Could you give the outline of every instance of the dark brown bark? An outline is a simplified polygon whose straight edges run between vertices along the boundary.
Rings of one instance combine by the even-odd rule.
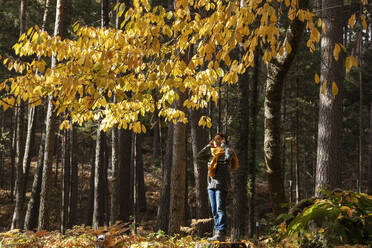
[[[16,123],[17,117],[17,111],[14,111],[14,113],[12,113],[12,119],[11,124],[12,122],[13,127],[11,130],[11,147],[10,151],[11,161],[11,171],[10,190],[10,197],[12,203],[14,201],[14,197],[15,177],[15,168],[16,148],[16,143],[17,125],[17,121]]]
[[[71,168],[70,170],[69,147],[69,140],[68,131],[69,130],[65,129],[61,131],[62,135],[62,141],[61,145],[62,155],[62,196],[61,203],[62,201],[61,208],[61,232],[64,233],[68,227],[68,217],[69,213],[68,206],[69,208],[70,179],[70,174]]]
[[[170,205],[169,223],[168,230],[169,234],[174,234],[180,232],[180,228],[183,224],[185,212],[185,196],[186,164],[186,145],[185,141],[187,128],[185,123],[177,122],[174,127],[173,144],[172,168],[171,175]],[[186,93],[177,92],[180,97],[176,104],[176,108],[180,110],[185,111],[183,103],[186,98]]]
[[[327,27],[327,32],[322,34],[321,41],[321,75],[320,80],[323,85],[327,81],[324,94],[320,89],[318,132],[317,161],[316,169],[315,196],[321,195],[320,189],[334,189],[341,186],[341,174],[342,154],[341,150],[342,116],[343,84],[344,76],[344,54],[341,50],[338,61],[334,60],[334,56],[330,56],[336,43],[342,43],[343,33],[343,23],[344,19],[343,10],[343,0],[322,0],[322,16],[323,24]],[[332,84],[334,81],[337,85],[339,90],[337,95],[332,95]]]
[[[120,148],[119,156],[120,176],[120,214],[119,218],[124,222],[129,222],[129,217],[131,202],[130,194],[131,172],[131,132],[127,130],[122,130],[122,128],[119,132]]]
[[[77,200],[78,202],[78,185],[79,181],[78,176],[79,171],[78,170],[78,164],[75,158],[74,151],[76,150],[75,143],[75,130],[74,126],[72,122],[70,122],[69,139],[69,146],[70,154],[69,154],[71,170],[71,174],[70,197],[69,204],[70,202],[69,209],[69,218],[68,227],[70,228],[76,224]]]
[[[105,201],[104,196],[105,192],[104,181],[104,169],[105,171],[104,159],[105,133],[104,131],[100,131],[100,125],[98,125],[97,130],[96,142],[95,163],[95,168],[94,191],[94,201],[93,220],[92,225],[94,229],[98,229],[99,227],[104,225],[105,219],[104,211],[105,205]]]
[[[137,160],[136,167],[136,175],[137,183],[136,181],[137,189],[137,201],[138,211],[141,213],[145,212],[147,207],[145,194],[146,192],[144,181],[143,157],[142,147],[143,143],[143,135],[141,134],[137,134],[136,151],[136,162]]]
[[[259,60],[257,55],[255,62],[256,66],[254,68],[251,86],[251,101],[249,114],[250,114],[249,120],[250,124],[249,135],[249,148],[250,152],[248,154],[248,206],[249,212],[248,231],[248,235],[251,239],[255,233],[256,226],[255,225],[255,188],[257,165],[256,166],[257,138],[257,124],[259,107],[258,104],[259,100],[258,97],[259,69],[258,71]]]
[[[15,108],[17,118],[16,119],[17,130],[16,139],[16,155],[15,159],[16,171],[16,180],[15,184],[16,202],[11,227],[11,229],[19,228],[23,228],[24,222],[24,214],[25,194],[24,190],[25,178],[25,174],[23,168],[24,144],[23,120],[24,110],[24,103],[18,95],[18,102],[20,103],[16,104],[16,110]],[[26,28],[26,18],[27,0],[20,0],[20,17],[19,15],[20,22],[20,36],[25,32]]]
[[[359,157],[358,182],[358,193],[362,193],[363,184],[362,180],[363,170],[363,135],[364,137],[363,130],[363,85],[362,70],[363,66],[362,53],[363,40],[361,31],[358,32],[360,36],[359,41],[357,38],[357,42],[359,42],[358,46],[359,66],[359,93],[360,97],[359,104]]]
[[[173,144],[173,140],[174,126],[170,123],[168,127],[167,136],[166,149],[165,160],[163,164],[162,173],[162,183],[159,201],[158,204],[159,205],[157,215],[157,219],[156,230],[162,230],[168,234],[169,211],[170,203],[170,192],[171,172],[172,164]]]
[[[194,176],[195,180],[196,214],[196,219],[205,219],[209,217],[209,205],[207,187],[208,165],[197,160],[197,155],[200,150],[208,143],[208,130],[198,125],[199,120],[202,115],[201,110],[193,110],[189,110],[190,115],[192,151],[193,157]],[[207,225],[203,225],[204,229],[198,229],[197,231],[199,236],[202,236],[205,232],[209,232]]]
[[[107,0],[101,0],[101,27],[109,27],[109,1]]]
[[[160,120],[158,115],[159,111],[158,112],[157,106],[154,111],[154,122],[155,122],[153,130],[154,134],[153,135],[153,163],[158,164],[156,165],[160,164],[160,150],[161,145],[160,136]],[[157,99],[156,92],[153,92],[154,104],[156,107],[157,105]]]
[[[370,107],[370,126],[369,143],[369,159],[368,174],[367,191],[368,194],[371,195],[372,195],[372,102],[371,100]]]
[[[239,122],[239,134],[237,148],[236,146],[239,160],[239,166],[238,170],[232,173],[233,177],[232,183],[233,195],[231,230],[231,235],[230,237],[232,241],[237,241],[243,236],[245,236],[246,226],[247,204],[247,193],[248,167],[249,121],[249,84],[248,69],[244,74],[240,76],[238,83],[240,93],[239,100],[239,112],[238,116]]]
[[[4,165],[4,159],[5,147],[5,143],[3,139],[3,135],[5,126],[5,113],[2,109],[1,111],[1,117],[0,136],[0,146],[2,147],[0,150],[0,187],[3,187],[3,183]]]
[[[301,40],[305,24],[296,18],[290,25],[290,26],[287,30],[285,42],[287,42],[292,46],[292,51],[290,54],[286,53],[275,60],[268,64],[267,71],[268,76],[266,82],[265,103],[264,101],[265,109],[265,128],[264,149],[266,169],[268,179],[270,198],[273,211],[275,216],[281,213],[286,209],[281,205],[287,202],[284,189],[281,165],[280,153],[281,141],[280,118],[280,114],[282,91],[284,79],[293,61],[300,40]],[[301,9],[308,5],[308,0],[301,0],[298,2]]]
[[[137,227],[138,207],[138,201],[137,203],[138,197],[138,193],[137,188],[138,190],[137,173],[137,147],[137,134],[133,133],[132,146],[132,155],[133,167],[132,165],[133,171],[132,170],[133,178],[132,185],[133,193],[133,197],[132,195],[133,201],[132,211],[133,215],[133,224],[132,222],[133,228],[133,232],[136,236],[137,232]]]
[[[29,199],[26,213],[24,229],[29,230],[31,230],[37,227],[38,223],[38,218],[40,202],[40,197],[42,180],[43,164],[44,155],[45,141],[45,132],[44,127],[42,127],[42,131],[40,144],[39,149],[37,166],[34,177],[33,182],[30,201]]]
[[[298,74],[299,72],[298,67],[298,63],[296,66],[296,73],[297,71],[296,80],[296,126],[295,135],[296,155],[295,171],[296,177],[296,182],[295,186],[296,192],[295,198],[296,204],[299,202],[300,198],[300,168],[299,153],[300,155],[299,146],[299,123],[300,125],[299,118],[299,83],[300,79]]]
[[[88,200],[88,206],[86,224],[87,226],[91,226],[92,225],[94,206],[94,192],[95,168],[95,149],[94,145],[92,145],[90,154],[91,158],[90,165],[90,184]]]

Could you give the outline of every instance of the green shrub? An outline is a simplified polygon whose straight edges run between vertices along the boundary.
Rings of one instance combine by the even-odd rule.
[[[323,199],[308,199],[299,204],[306,207],[293,210],[288,214],[277,217],[283,220],[282,224],[279,226],[278,231],[279,240],[287,242],[289,241],[300,247],[331,247],[335,245],[350,244],[359,244],[372,245],[372,196],[364,194],[360,194],[349,191],[322,191],[325,196]]]

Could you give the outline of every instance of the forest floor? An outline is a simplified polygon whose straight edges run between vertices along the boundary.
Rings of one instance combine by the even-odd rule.
[[[10,185],[11,171],[9,161],[6,161],[0,185],[0,248],[4,244],[18,243],[16,247],[48,247],[50,240],[53,240],[55,247],[74,247],[79,242],[84,245],[80,247],[91,247],[91,245],[96,243],[98,235],[105,233],[105,247],[128,247],[135,243],[144,242],[152,242],[153,245],[147,247],[154,247],[155,242],[159,242],[159,247],[189,247],[190,242],[198,242],[204,238],[196,236],[193,229],[188,227],[183,228],[183,235],[176,237],[167,237],[161,232],[154,233],[155,228],[158,203],[161,187],[161,168],[155,166],[150,163],[152,154],[151,139],[145,139],[143,151],[144,153],[144,178],[146,193],[146,203],[147,207],[145,212],[140,214],[137,235],[123,235],[123,232],[130,233],[131,227],[120,225],[112,227],[104,227],[97,231],[83,225],[86,221],[87,217],[86,212],[89,192],[90,164],[79,164],[79,178],[78,211],[76,223],[82,223],[67,232],[65,236],[56,231],[48,232],[19,232],[19,230],[9,231],[15,203],[11,201],[10,192]],[[267,186],[265,180],[262,179],[257,181],[256,187],[257,195],[256,201],[257,205],[256,211],[257,215],[256,219],[260,221],[264,224],[265,220],[263,218],[270,210],[268,203]],[[50,215],[52,225],[51,230],[59,230],[60,221],[59,217],[61,202],[61,165],[59,165],[58,174],[58,179],[52,190],[53,204],[52,211]],[[194,190],[190,182],[188,197],[188,207],[187,214],[189,221],[189,225],[196,211],[195,196]],[[26,203],[29,199],[34,172],[36,168],[36,160],[32,160],[30,175],[28,182],[28,188],[26,196]],[[227,213],[231,212],[231,204],[227,205]],[[54,176],[56,169],[56,165],[54,162],[53,167]],[[227,201],[232,203],[231,194]],[[19,246],[23,241],[24,245]],[[260,232],[264,232],[263,228]]]

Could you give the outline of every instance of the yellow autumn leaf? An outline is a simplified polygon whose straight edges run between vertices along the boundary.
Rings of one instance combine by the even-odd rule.
[[[286,47],[286,51],[289,55],[291,53],[292,49],[291,44],[290,46],[289,42],[286,42],[285,49]]]
[[[363,30],[367,30],[367,23],[365,18],[363,14],[361,17],[362,21]]]
[[[337,85],[333,80],[332,85],[332,94],[335,96],[338,94],[339,90]]]
[[[353,28],[355,24],[356,15],[354,14],[349,18],[348,23],[351,28]]]
[[[343,206],[339,208],[341,209],[339,210],[346,211],[349,217],[352,217],[352,210],[347,206]]]
[[[318,74],[319,73],[315,73],[314,78],[316,84],[319,84],[320,80],[320,78]]]
[[[333,51],[333,55],[336,61],[338,61],[339,57],[339,54],[341,50],[341,48],[339,44],[335,43],[334,49]]]

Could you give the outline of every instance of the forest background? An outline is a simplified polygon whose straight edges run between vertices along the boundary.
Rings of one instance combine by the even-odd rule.
[[[195,221],[210,218],[206,188],[207,166],[196,162],[196,153],[218,132],[226,133],[240,160],[239,170],[231,174],[231,190],[228,207],[231,240],[257,236],[256,232],[267,233],[274,225],[275,217],[287,211],[288,207],[310,197],[322,195],[320,189],[340,189],[372,194],[372,135],[370,131],[372,107],[369,60],[371,55],[372,27],[369,1],[151,1],[81,1],[77,0],[37,1],[3,1],[1,5],[0,50],[4,66],[0,67],[1,90],[1,145],[0,150],[1,226],[3,231],[10,229],[59,229],[62,233],[76,225],[84,224],[95,228],[113,225],[118,221],[130,224],[135,232],[137,226],[153,231],[162,230],[168,234],[180,233],[182,226],[194,225],[199,236],[211,231],[211,224]]]

